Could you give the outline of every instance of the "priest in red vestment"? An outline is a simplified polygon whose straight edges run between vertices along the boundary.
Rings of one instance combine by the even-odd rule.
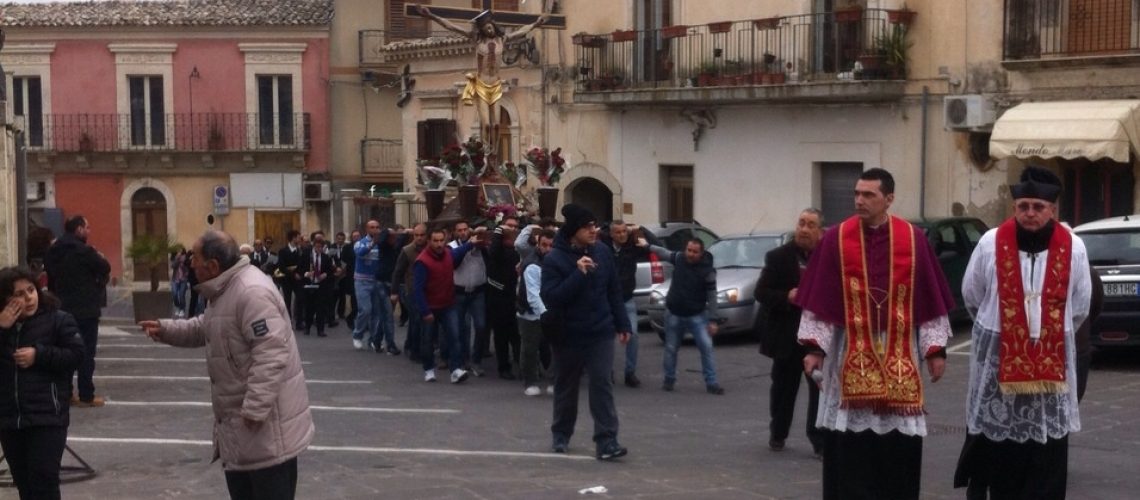
[[[917,499],[919,495],[923,437],[926,433],[922,365],[926,365],[933,383],[941,377],[945,367],[945,345],[951,334],[948,313],[954,306],[951,291],[922,230],[887,212],[894,199],[894,178],[887,170],[875,168],[863,172],[854,188],[856,215],[829,229],[809,261],[795,301],[804,309],[798,336],[809,351],[804,360],[805,371],[820,380],[821,392],[817,427],[825,430],[823,475],[824,499],[863,498]]]

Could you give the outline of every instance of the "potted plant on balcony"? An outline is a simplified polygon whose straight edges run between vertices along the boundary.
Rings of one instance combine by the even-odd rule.
[[[723,21],[719,22],[707,23],[708,31],[711,33],[726,33],[730,31],[733,23],[732,21]]]
[[[636,40],[637,34],[636,30],[618,30],[611,33],[611,37],[614,42],[627,42]]]
[[[168,236],[140,235],[133,239],[127,250],[128,256],[134,260],[136,266],[147,269],[150,276],[150,284],[149,291],[136,291],[132,292],[134,315],[135,321],[151,320],[171,317],[172,302],[169,292],[158,292],[161,269],[169,264],[170,255],[181,251],[184,246],[171,240]]]
[[[603,36],[587,34],[583,32],[574,35],[572,38],[572,43],[578,45],[589,48],[600,48],[605,46],[607,42],[606,38]]]
[[[697,75],[698,73],[698,86],[702,87],[719,85],[718,77],[719,73],[719,68],[714,60],[706,60],[698,66]]]
[[[913,43],[907,40],[907,31],[904,25],[895,25],[891,30],[876,37],[875,44],[877,51],[884,56],[884,68],[888,79],[905,79],[907,74],[908,52]]]
[[[850,2],[848,4],[835,9],[834,13],[835,21],[838,23],[857,23],[862,21],[864,8],[861,4]]]
[[[753,24],[756,29],[764,30],[771,29],[776,29],[779,27],[781,19],[780,17],[771,17],[767,18],[757,19],[753,21]]]
[[[88,132],[84,131],[81,134],[78,140],[77,147],[78,145],[78,151],[82,153],[89,153],[94,151],[94,139]]]
[[[913,21],[915,16],[915,12],[909,9],[904,2],[902,9],[900,9],[887,11],[889,24],[900,25],[909,27]]]
[[[661,36],[667,39],[678,38],[687,36],[688,32],[688,25],[674,25],[672,26],[668,26],[661,29]]]
[[[225,139],[220,126],[215,123],[211,123],[207,140],[207,146],[209,150],[216,151],[223,150],[225,147]]]
[[[538,190],[539,217],[554,217],[556,210],[558,191],[556,186],[565,170],[566,161],[561,155],[561,147],[549,152],[548,148],[533,147],[524,155],[531,170],[540,183]]]

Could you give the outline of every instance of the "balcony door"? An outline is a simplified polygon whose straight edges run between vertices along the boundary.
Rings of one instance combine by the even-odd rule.
[[[257,75],[259,144],[264,147],[279,146],[289,146],[295,143],[294,135],[295,129],[294,124],[293,87],[291,75]]]
[[[635,28],[642,32],[641,36],[634,51],[636,70],[643,81],[659,81],[671,78],[673,53],[670,40],[663,39],[660,35],[661,28],[672,25],[672,0],[636,0],[635,5]]]
[[[17,122],[21,123],[26,133],[26,144],[30,147],[42,147],[44,143],[44,124],[41,77],[35,76],[24,77],[18,76],[12,78],[13,84],[12,94],[13,108],[13,114]]]
[[[1130,40],[1133,17],[1133,4],[1135,0],[1070,0],[1068,18],[1069,25],[1068,36],[1068,52],[1072,54],[1086,54],[1112,52],[1128,50],[1132,46]]]
[[[130,142],[131,147],[163,146],[166,144],[164,89],[162,76],[152,75],[150,76],[128,76],[129,104]]]

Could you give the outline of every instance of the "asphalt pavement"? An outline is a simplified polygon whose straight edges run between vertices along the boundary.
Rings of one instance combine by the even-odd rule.
[[[803,433],[807,390],[802,390],[792,433],[783,452],[767,449],[769,360],[758,354],[756,343],[738,340],[717,343],[718,378],[727,391],[722,397],[705,393],[697,350],[691,343],[680,349],[677,391],[662,392],[662,344],[652,332],[641,332],[640,389],[620,386],[622,350],[615,352],[618,383],[614,390],[621,423],[619,438],[631,453],[615,463],[593,459],[592,425],[583,389],[577,429],[566,456],[549,453],[552,397],[524,397],[522,382],[499,380],[489,359],[488,376],[452,386],[440,370],[440,382],[424,383],[419,366],[399,357],[352,350],[347,329],[342,325],[325,338],[298,336],[317,430],[312,448],[299,457],[299,499],[443,498],[532,499],[584,498],[580,490],[601,486],[607,492],[588,495],[609,498],[805,498],[821,497],[820,468]],[[105,408],[73,409],[68,445],[97,471],[93,478],[63,485],[64,499],[227,498],[221,465],[212,462],[210,396],[202,349],[178,349],[151,343],[126,322],[112,322],[101,329],[96,389],[109,400]],[[1136,465],[1140,456],[1140,354],[1129,352],[1100,357],[1081,408],[1083,431],[1071,436],[1069,499],[1134,499],[1140,483]],[[965,388],[968,371],[968,335],[954,337],[946,377],[926,390],[929,434],[924,443],[922,489],[924,498],[964,498],[964,491],[952,489],[952,474],[964,436]],[[15,490],[0,488],[0,498],[15,498]],[[78,464],[65,455],[64,465]]]

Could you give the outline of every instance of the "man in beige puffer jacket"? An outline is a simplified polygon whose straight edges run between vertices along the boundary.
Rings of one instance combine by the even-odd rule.
[[[206,347],[208,373],[210,377],[214,418],[215,460],[221,457],[231,498],[259,498],[292,499],[296,493],[297,457],[310,444],[314,431],[301,361],[283,299],[270,278],[249,263],[248,258],[239,254],[238,246],[231,236],[219,231],[208,231],[195,244],[191,265],[199,279],[198,291],[210,302],[204,314],[191,319],[144,321],[139,324],[150,338],[178,347]]]

